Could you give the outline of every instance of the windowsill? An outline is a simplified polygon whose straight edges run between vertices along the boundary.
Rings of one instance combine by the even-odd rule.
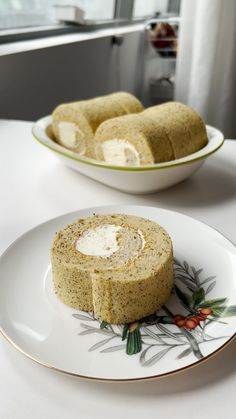
[[[34,39],[10,42],[0,45],[0,56],[18,53],[33,50],[41,49],[55,46],[62,45],[84,41],[115,35],[115,34],[120,35],[127,33],[135,32],[143,30],[144,26],[144,23],[136,23],[128,24],[124,26],[114,26],[107,28],[99,28],[87,31],[84,30],[79,32],[76,27],[76,32],[68,33],[68,27],[67,32],[63,34],[51,35],[51,27],[50,30],[50,35]],[[62,25],[61,29],[65,29],[64,25]]]
[[[60,34],[60,32],[67,33],[71,33],[90,32],[95,30],[115,27],[120,26],[134,25],[142,22],[146,19],[137,18],[127,22],[127,19],[115,19],[96,21],[88,20],[83,24],[75,24],[68,22],[60,22],[48,25],[35,26],[9,29],[0,29],[0,44],[5,43],[12,42],[16,40],[19,41],[23,40],[36,39],[44,36],[48,36],[56,34]]]

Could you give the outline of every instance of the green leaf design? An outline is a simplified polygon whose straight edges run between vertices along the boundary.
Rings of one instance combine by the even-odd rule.
[[[197,270],[192,266],[191,268],[195,277],[195,278],[199,277],[199,276],[203,270],[202,268],[201,268]]]
[[[177,313],[164,305],[161,312],[155,313],[133,323],[121,325],[113,325],[104,321],[101,322],[95,318],[93,313],[76,313],[71,316],[87,323],[79,323],[83,330],[77,334],[82,335],[96,334],[105,335],[104,338],[89,348],[89,352],[97,350],[104,353],[126,350],[127,355],[132,355],[141,352],[140,357],[140,364],[147,367],[154,365],[172,349],[179,348],[179,355],[175,358],[179,360],[187,356],[192,353],[198,359],[202,359],[203,357],[199,344],[209,341],[228,338],[224,336],[213,337],[207,334],[207,326],[213,322],[218,322],[224,324],[223,319],[229,317],[236,316],[236,305],[227,305],[227,298],[204,299],[213,290],[216,284],[216,276],[210,276],[203,280],[199,279],[202,273],[203,269],[199,269],[192,266],[185,261],[181,262],[175,259],[175,281],[177,281],[181,288],[179,288],[176,284],[171,292],[175,293],[179,301],[188,313],[183,315],[188,317],[195,315],[199,312],[201,308],[210,308],[208,318],[203,318],[204,322],[195,330],[189,330],[186,328],[177,329],[176,327],[165,327],[165,324],[175,325],[175,316]],[[117,345],[112,346],[108,346],[113,339],[116,339]],[[88,324],[94,321],[95,326]],[[143,351],[142,346],[147,346]],[[151,356],[147,359],[150,352]],[[147,326],[156,326],[151,328]],[[179,330],[177,333],[173,330]]]
[[[85,329],[87,329],[83,331],[78,333],[78,335],[84,335],[94,333],[96,333],[108,335],[112,335],[114,333],[110,330],[97,328],[87,324],[82,323],[79,325]]]
[[[122,337],[122,341],[124,341],[126,339],[129,327],[128,324],[125,324],[123,327]]]
[[[198,305],[204,300],[205,296],[205,292],[203,288],[198,288],[192,295],[192,299],[194,307],[196,306],[200,306]]]
[[[72,314],[73,317],[80,320],[87,321],[94,321],[94,318],[92,317],[90,317],[87,315],[75,313],[76,314]]]
[[[188,264],[185,260],[183,263],[183,264],[186,271],[188,274],[189,269],[189,265]]]
[[[230,306],[222,306],[214,307],[213,310],[213,315],[217,317],[231,317],[236,316],[236,305],[232,305]]]
[[[189,331],[182,328],[182,332],[188,340],[190,344],[192,350],[197,359],[202,359],[203,357],[203,356],[200,349],[197,341],[193,335]]]
[[[106,348],[100,351],[102,353],[109,353],[118,351],[123,350],[126,348],[126,345],[124,344],[120,345],[118,345]]]
[[[143,351],[143,352],[140,358],[140,361],[143,366],[152,366],[168,353],[171,348],[172,350],[172,347],[167,348],[162,350],[156,354],[151,357],[150,359],[146,360],[145,357],[148,349],[150,349],[150,347]]]
[[[181,266],[181,265],[180,261],[176,258],[174,257],[173,259],[175,264],[179,266]]]
[[[128,335],[128,336],[126,348],[126,352],[128,355],[132,355],[137,353],[141,351],[142,347],[141,335],[139,327],[139,325],[134,331],[130,332],[129,330]]]
[[[186,274],[183,267],[182,266],[180,267],[176,267],[175,266],[174,271],[178,273],[178,272]]]
[[[216,280],[212,282],[208,287],[205,292],[205,294],[209,294],[214,288],[216,284]]]
[[[181,290],[176,284],[175,286],[175,291],[178,297],[185,307],[186,306],[189,310],[190,306],[190,300],[191,302],[190,296],[189,296],[183,292]]]
[[[166,327],[160,324],[157,324],[156,327],[167,336],[173,339],[178,341],[183,342],[183,338],[182,340],[177,334],[172,332]]]
[[[106,329],[108,325],[108,322],[104,321],[102,321],[100,325],[100,329]]]
[[[175,279],[180,281],[185,285],[190,288],[191,292],[194,292],[196,289],[196,285],[192,280],[192,279],[183,275],[177,273],[176,275],[175,273]]]
[[[164,345],[165,343],[165,341],[160,337],[159,336],[159,335],[155,333],[146,327],[142,327],[143,332],[145,333],[153,339]]]
[[[113,336],[111,337],[110,337],[98,342],[91,347],[90,347],[88,351],[90,352],[98,349],[110,341],[116,337],[117,336]]]
[[[216,278],[216,276],[211,276],[207,278],[200,283],[201,286],[207,283],[208,282],[209,282]]]
[[[192,353],[192,348],[190,348],[192,347],[188,348],[184,350],[178,355],[176,359],[181,359],[187,356]]]
[[[207,300],[200,304],[199,305],[200,308],[212,308],[220,306],[226,302],[227,298],[217,298],[215,299]]]

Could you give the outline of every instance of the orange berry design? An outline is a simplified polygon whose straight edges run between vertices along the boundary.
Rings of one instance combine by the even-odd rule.
[[[208,315],[212,314],[212,309],[210,308],[203,308],[200,310],[200,314],[205,317],[210,316]]]
[[[195,328],[197,328],[195,327],[199,324],[192,318],[190,318],[185,321],[185,326],[186,328],[191,330]]]
[[[185,318],[181,315],[175,315],[174,319],[175,325],[179,327],[183,327],[185,324]]]
[[[200,316],[194,316],[189,319],[192,320],[198,325],[200,322],[200,321],[204,321],[203,320]]]
[[[185,317],[179,314],[174,316],[174,322],[176,326],[180,327],[184,327],[187,329],[191,330],[196,328],[200,323],[200,322],[204,322],[206,319],[206,317],[212,314],[212,309],[210,308],[202,308],[197,314],[197,315],[189,317]]]
[[[178,320],[174,323],[179,327],[184,327],[185,325],[185,321],[186,323],[185,319],[180,319],[182,320]]]
[[[175,315],[174,319],[175,317],[175,321],[178,321],[184,319],[184,316],[180,315]]]

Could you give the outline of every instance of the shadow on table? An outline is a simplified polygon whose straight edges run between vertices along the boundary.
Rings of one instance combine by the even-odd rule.
[[[149,201],[152,205],[159,202],[163,205],[179,207],[177,206],[196,207],[209,206],[218,204],[233,199],[236,195],[236,170],[233,166],[229,172],[229,162],[225,162],[225,166],[222,157],[219,161],[219,167],[208,165],[201,172],[201,169],[192,177],[173,187],[151,195],[147,195],[144,197],[140,196],[140,201]]]

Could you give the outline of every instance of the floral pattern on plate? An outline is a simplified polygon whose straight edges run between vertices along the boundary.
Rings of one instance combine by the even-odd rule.
[[[203,272],[203,268],[197,269],[189,264],[185,261],[181,262],[174,258],[174,270],[175,274],[174,287],[172,293],[172,297],[166,306],[165,304],[160,311],[133,323],[122,325],[112,325],[105,322],[101,322],[96,319],[92,313],[74,313],[72,316],[84,322],[79,325],[84,329],[79,335],[99,334],[99,339],[103,334],[104,337],[88,349],[90,352],[98,350],[102,353],[106,353],[118,351],[125,351],[127,355],[134,355],[138,353],[140,364],[145,367],[152,366],[175,348],[178,349],[177,359],[181,359],[191,354],[198,360],[204,358],[203,352],[205,343],[229,337],[224,335],[216,336],[212,336],[208,331],[210,325],[215,322],[226,324],[225,318],[236,316],[236,305],[231,305],[227,303],[227,298],[222,297],[214,298],[210,298],[209,295],[215,287],[217,281],[215,276],[210,276],[206,278],[202,278]]]

